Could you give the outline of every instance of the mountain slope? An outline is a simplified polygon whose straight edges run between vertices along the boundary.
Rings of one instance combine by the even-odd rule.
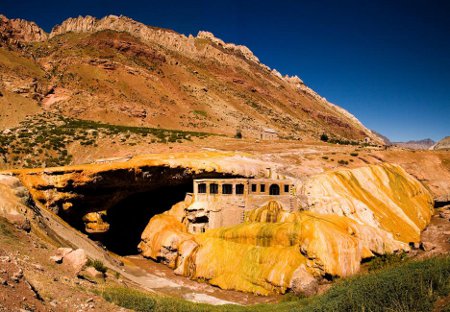
[[[430,148],[430,149],[439,150],[449,150],[450,148],[450,136],[447,136],[439,141],[434,145],[431,147]]]
[[[297,77],[282,76],[261,63],[247,47],[226,43],[207,32],[201,32],[196,36],[185,36],[170,30],[146,26],[127,17],[108,16],[102,19],[87,16],[69,19],[54,27],[51,33],[47,34],[31,22],[1,18],[0,31],[2,35],[2,46],[0,50],[0,67],[2,71],[0,88],[10,103],[14,102],[13,95],[17,93],[30,100],[30,106],[38,104],[42,110],[78,118],[125,125],[170,128],[234,135],[239,128],[246,137],[259,137],[262,128],[274,128],[281,137],[310,140],[318,140],[322,132],[339,139],[362,140],[368,136],[373,142],[382,144],[381,139],[366,128],[352,115],[343,109],[328,102],[308,87]],[[1,114],[7,108],[1,106]]]
[[[393,144],[397,145],[398,146],[411,149],[428,149],[433,146],[436,142],[435,142],[431,139],[427,138],[429,139],[416,140],[412,140],[405,142],[394,142]]]

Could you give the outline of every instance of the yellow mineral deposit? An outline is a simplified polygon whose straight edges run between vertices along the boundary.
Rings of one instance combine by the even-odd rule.
[[[189,234],[181,221],[182,209],[188,205],[184,202],[174,205],[172,209],[164,214],[153,217],[142,235],[142,241],[139,246],[144,256],[166,263],[179,274],[206,281],[225,289],[233,289],[261,294],[283,293],[288,289],[294,289],[298,292],[307,293],[314,284],[310,283],[301,287],[293,287],[313,276],[319,277],[327,274],[335,276],[347,276],[358,272],[362,259],[386,253],[409,249],[408,243],[420,241],[420,232],[429,223],[432,212],[432,198],[425,188],[398,166],[384,164],[355,169],[334,171],[315,176],[306,181],[303,190],[308,199],[305,210],[288,213],[279,203],[272,201],[247,213],[245,222],[236,226],[212,229],[202,234]]]
[[[290,212],[278,202],[270,200],[260,207],[247,212],[244,222],[235,226],[210,229],[204,233],[194,234],[189,233],[186,226],[186,210],[195,200],[194,195],[186,196],[186,200],[176,204],[168,211],[153,217],[142,234],[139,248],[144,256],[166,264],[178,274],[205,281],[225,289],[233,289],[261,294],[283,293],[289,288],[301,293],[312,293],[315,288],[314,278],[326,275],[346,276],[359,272],[361,260],[375,255],[409,249],[409,243],[419,243],[421,231],[429,224],[432,212],[432,198],[428,191],[415,179],[398,166],[389,164],[380,164],[351,169],[340,169],[305,178],[297,188],[300,206],[298,210]],[[91,210],[78,203],[83,200],[97,200],[82,192],[89,188],[98,190],[105,181],[105,177],[109,177],[105,190],[117,189],[115,196],[127,196],[120,193],[123,186],[123,179],[115,179],[114,174],[120,176],[124,174],[138,187],[152,183],[159,184],[159,179],[145,180],[145,174],[153,174],[166,170],[172,180],[200,173],[228,174],[232,176],[261,177],[265,175],[268,164],[249,155],[236,153],[205,152],[200,153],[147,155],[135,157],[125,162],[118,163],[83,165],[57,168],[20,170],[15,172],[29,190],[35,202],[56,212],[79,213],[84,219],[87,232],[98,233],[108,230],[108,225],[103,222],[102,216],[109,208],[106,198]]]

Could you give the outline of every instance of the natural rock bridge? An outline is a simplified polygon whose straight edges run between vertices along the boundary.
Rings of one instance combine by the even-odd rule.
[[[29,190],[37,206],[52,211],[74,227],[101,241],[110,250],[123,255],[137,253],[138,243],[143,255],[168,264],[178,274],[204,280],[225,289],[234,289],[262,294],[283,293],[290,289],[311,294],[315,279],[331,276],[344,276],[356,273],[362,260],[376,255],[409,249],[409,244],[419,242],[421,232],[430,221],[433,203],[431,196],[424,186],[398,166],[386,164],[332,171],[306,178],[298,186],[300,209],[291,213],[284,211],[277,204],[268,204],[250,213],[245,224],[207,231],[203,234],[189,234],[182,222],[184,210],[182,205],[174,205],[183,200],[185,193],[192,191],[192,180],[199,178],[264,177],[268,166],[272,168],[272,174],[276,175],[277,165],[264,162],[245,154],[206,152],[204,153],[151,155],[136,157],[126,162],[82,165],[58,168],[22,170],[14,171]],[[170,212],[161,214],[173,206]],[[270,218],[262,217],[271,214]]]

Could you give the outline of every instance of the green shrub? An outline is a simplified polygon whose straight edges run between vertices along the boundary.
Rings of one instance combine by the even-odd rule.
[[[341,165],[347,165],[350,163],[348,161],[344,160],[340,160],[337,162]]]
[[[196,115],[199,115],[205,117],[207,117],[207,112],[202,110],[195,110],[192,112]]]
[[[354,152],[350,153],[350,155],[354,157],[355,157],[359,155],[358,153]]]
[[[142,292],[135,290],[127,288],[121,287],[115,288],[108,288],[104,290],[101,294],[106,300],[115,304],[122,307],[140,312],[140,311],[144,312],[149,311],[154,311],[155,301],[152,297]]]
[[[441,296],[447,296],[450,291],[450,257],[429,259],[424,261],[412,261],[403,265],[364,275],[359,276],[345,280],[335,285],[326,293],[313,299],[302,311],[399,311],[432,311],[435,301]]]
[[[327,156],[322,156],[322,159],[327,160],[330,158]]]
[[[327,134],[322,134],[320,138],[321,141],[328,142],[329,138]]]
[[[398,265],[407,261],[407,254],[404,252],[401,253],[387,254],[381,256],[375,257],[368,263],[368,270],[370,271],[374,271],[379,270],[383,268],[390,267],[396,265]]]
[[[86,262],[86,266],[90,266],[95,268],[98,271],[104,274],[107,272],[107,268],[103,263],[102,261],[97,259],[93,260],[89,259],[87,263]]]

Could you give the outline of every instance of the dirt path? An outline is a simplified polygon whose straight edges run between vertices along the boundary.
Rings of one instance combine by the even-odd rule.
[[[422,243],[422,247],[423,251],[417,254],[417,258],[425,258],[450,253],[450,205],[438,209],[436,209],[436,213],[432,217],[431,221],[429,225],[422,233],[421,237]]]

